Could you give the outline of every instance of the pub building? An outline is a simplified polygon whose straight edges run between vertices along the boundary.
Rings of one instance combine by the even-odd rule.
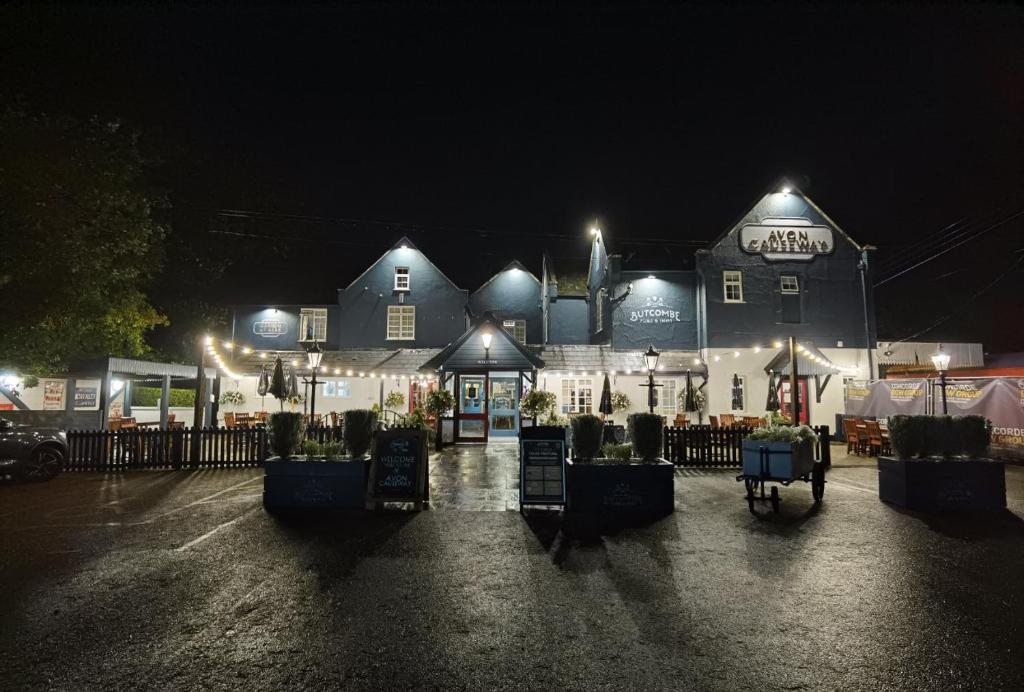
[[[671,425],[685,418],[697,423],[698,413],[685,414],[679,400],[688,372],[707,400],[699,416],[764,416],[769,386],[777,386],[784,406],[791,404],[788,338],[796,338],[800,421],[833,426],[843,410],[843,382],[872,377],[869,348],[874,346],[874,315],[865,251],[808,198],[795,188],[780,186],[768,192],[706,248],[697,251],[692,269],[669,266],[629,269],[593,228],[586,279],[564,287],[546,254],[539,278],[518,262],[511,262],[473,292],[459,287],[405,237],[339,292],[336,305],[251,305],[234,309],[231,341],[214,340],[208,348],[222,369],[220,391],[240,390],[247,404],[221,407],[221,413],[278,406],[257,395],[258,376],[279,355],[301,380],[310,374],[306,351],[315,342],[323,351],[316,393],[317,414],[384,405],[392,391],[404,395],[397,413],[407,413],[438,386],[455,394],[454,441],[463,443],[516,438],[520,429],[519,400],[533,386],[555,393],[559,416],[597,412],[604,377],[633,404],[611,418],[622,423],[628,413],[648,410],[643,353],[651,346],[661,353],[656,370],[655,410]]]

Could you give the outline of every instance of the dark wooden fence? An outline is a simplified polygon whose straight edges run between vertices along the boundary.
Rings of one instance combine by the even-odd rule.
[[[752,432],[753,428],[740,426],[732,427],[714,427],[707,425],[701,425],[682,428],[669,427],[665,429],[664,440],[664,457],[678,466],[701,467],[741,467],[742,451],[742,440]],[[813,428],[819,439],[815,446],[815,459],[823,462],[827,466],[831,465],[830,450],[830,434],[828,426],[817,426]]]
[[[166,469],[233,468],[261,465],[270,454],[265,427],[239,428],[205,427],[197,430],[190,428],[168,429],[140,429],[109,431],[68,431],[69,456],[65,463],[65,470],[90,470],[117,471],[131,469]],[[306,436],[321,443],[342,440],[341,427],[320,426],[307,428]]]

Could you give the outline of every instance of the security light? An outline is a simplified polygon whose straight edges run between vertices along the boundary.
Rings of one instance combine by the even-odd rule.
[[[791,193],[791,188],[788,186],[784,186],[781,191],[783,195],[787,195]]]

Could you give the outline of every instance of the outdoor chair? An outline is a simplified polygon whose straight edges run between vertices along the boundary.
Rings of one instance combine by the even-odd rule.
[[[719,428],[719,421],[718,416],[713,415],[709,415],[709,423],[712,428]]]
[[[731,427],[735,426],[736,422],[734,414],[721,414],[720,417],[722,427]]]
[[[861,454],[864,448],[864,444],[856,420],[851,418],[844,418],[843,423],[844,433],[846,436],[848,448],[847,453]]]
[[[688,422],[686,416],[682,414],[676,414],[674,422],[674,427],[681,428],[686,427]]]
[[[868,449],[872,455],[882,455],[888,453],[888,441],[882,434],[878,421],[865,421]]]
[[[235,414],[230,412],[224,412],[224,427],[231,429],[235,427],[236,423],[235,418]]]

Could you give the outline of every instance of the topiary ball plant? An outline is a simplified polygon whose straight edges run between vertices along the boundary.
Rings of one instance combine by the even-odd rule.
[[[663,452],[662,438],[663,434],[663,422],[660,415],[646,413],[633,413],[628,418],[628,428],[634,451],[640,459],[649,460],[659,458]]]
[[[274,454],[282,459],[289,459],[298,447],[303,438],[305,430],[305,422],[302,413],[284,412],[270,414],[268,421],[268,441],[270,448]]]
[[[586,414],[574,417],[570,420],[573,433],[574,448],[577,457],[583,461],[589,461],[596,457],[601,449],[603,430],[603,423],[597,416]]]
[[[344,411],[344,423],[343,434],[347,449],[352,458],[361,458],[365,455],[371,444],[373,432],[377,423],[377,413],[371,410],[359,409]]]

